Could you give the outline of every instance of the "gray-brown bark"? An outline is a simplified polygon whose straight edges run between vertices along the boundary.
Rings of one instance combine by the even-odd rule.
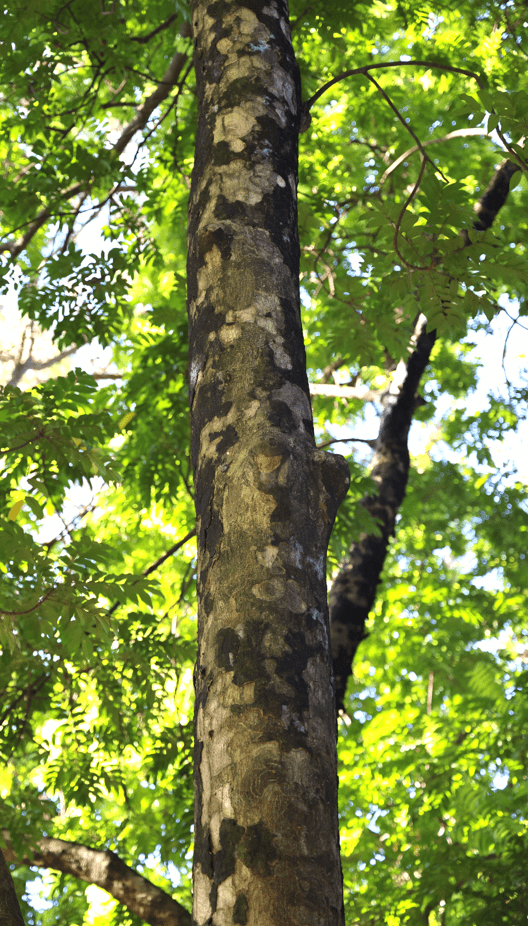
[[[361,503],[378,522],[381,534],[377,536],[373,534],[365,535],[357,542],[352,543],[330,590],[329,599],[332,650],[337,710],[342,709],[348,681],[356,651],[365,634],[365,623],[374,602],[390,539],[393,534],[399,509],[404,497],[408,478],[410,462],[407,445],[409,430],[417,403],[417,392],[421,378],[426,369],[435,339],[435,332],[427,332],[424,317],[420,316],[415,334],[416,346],[409,359],[403,377],[391,387],[393,393],[384,409],[370,474],[378,486],[378,494],[364,497]],[[486,191],[475,205],[474,229],[478,231],[487,230],[506,201],[511,179],[521,167],[506,159],[497,169]],[[466,232],[464,238],[466,247],[472,244]]]
[[[194,922],[254,926],[317,923],[342,925],[343,913],[337,818],[336,742],[325,574],[327,544],[337,508],[348,488],[349,474],[344,459],[315,449],[300,314],[296,193],[298,136],[301,110],[299,75],[291,44],[286,2],[192,2],[199,109],[196,152],[189,211],[188,305],[190,328],[190,396],[198,546],[198,653],[195,674],[195,811]]]
[[[7,847],[3,849],[5,858],[9,862],[16,861],[64,872],[103,889],[151,926],[192,926],[192,918],[189,912],[168,894],[128,866],[114,853],[108,850],[95,849],[85,845],[60,839],[44,838],[40,839],[31,858],[17,859],[9,840],[9,835],[5,830],[2,835]],[[5,926],[24,926],[21,915],[19,920],[5,921]],[[4,925],[1,915],[2,908],[0,905],[0,924]],[[0,893],[0,904],[4,902]],[[0,869],[0,882],[3,873]]]
[[[0,849],[0,926],[24,926],[24,921],[21,913],[12,878],[7,864],[4,855]]]

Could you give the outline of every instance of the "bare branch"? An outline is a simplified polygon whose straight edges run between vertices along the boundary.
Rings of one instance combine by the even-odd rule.
[[[318,383],[309,383],[310,395],[317,396],[334,397],[343,399],[352,398],[371,402],[380,401],[384,394],[384,390],[372,390],[367,388],[347,385],[334,385]]]
[[[12,847],[8,832],[3,830],[2,835],[7,847],[3,852],[7,862],[23,862],[30,865],[62,871],[105,890],[133,913],[152,926],[192,926],[192,916],[180,903],[126,864],[112,851],[92,848],[82,844],[53,838],[42,838],[38,842],[33,855],[18,859]]]
[[[366,76],[374,85],[386,101],[395,114],[397,118],[415,141],[422,155],[423,159],[430,162],[434,170],[442,173],[432,160],[426,153],[421,142],[418,137],[414,132],[409,123],[403,117],[384,89],[381,86],[371,75],[367,73]]]
[[[424,315],[419,315],[413,337],[414,349],[406,365],[402,360],[402,370],[397,368],[391,389],[386,394],[386,402],[372,463],[370,475],[377,486],[377,494],[364,496],[361,503],[380,527],[377,533],[363,534],[358,542],[353,542],[329,593],[332,653],[333,657],[337,708],[341,710],[355,653],[364,635],[365,622],[372,607],[390,539],[394,532],[397,515],[405,493],[410,463],[407,440],[416,405],[417,391],[435,341],[435,332],[427,332]]]
[[[46,360],[40,361],[34,360],[30,354],[26,361],[21,362],[20,360],[16,363],[8,384],[16,387],[27,371],[31,370],[38,371],[46,369],[50,367],[76,352],[79,347],[75,345],[62,351],[58,354]],[[4,356],[2,359],[5,360]]]

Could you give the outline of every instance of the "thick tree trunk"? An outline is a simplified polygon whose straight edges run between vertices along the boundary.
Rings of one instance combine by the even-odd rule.
[[[198,545],[198,654],[196,668],[194,917],[197,924],[324,924],[341,926],[343,919],[337,812],[336,735],[325,577],[326,549],[336,511],[347,490],[350,474],[343,458],[315,450],[300,314],[296,193],[298,133],[301,113],[300,80],[292,48],[286,0],[257,0],[246,6],[232,0],[193,0],[192,13],[199,106],[196,156],[189,210],[188,304],[190,328],[190,395]]]

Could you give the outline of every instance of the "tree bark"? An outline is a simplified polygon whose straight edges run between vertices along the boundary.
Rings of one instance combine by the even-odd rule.
[[[198,546],[198,652],[195,673],[195,799],[194,922],[259,926],[314,923],[342,925],[343,910],[337,815],[336,735],[325,574],[327,544],[338,507],[350,483],[344,459],[315,449],[300,313],[296,184],[301,99],[299,74],[291,44],[286,0],[241,4],[232,0],[193,0],[192,13],[199,108],[195,163],[189,209],[188,307],[190,330],[190,403]]]
[[[0,849],[0,926],[24,926],[24,922],[12,878],[7,864],[4,855]]]
[[[6,843],[4,854],[7,861],[13,861],[64,872],[103,889],[151,926],[192,926],[192,916],[178,901],[127,865],[113,851],[97,849],[81,844],[60,839],[46,838],[40,839],[31,857],[18,859],[11,846],[8,833],[3,831],[2,836]],[[24,926],[21,916],[19,920],[6,920],[5,925],[12,922],[13,926]],[[2,909],[0,905],[0,925],[5,926],[1,916]],[[0,869],[0,882],[2,874]]]

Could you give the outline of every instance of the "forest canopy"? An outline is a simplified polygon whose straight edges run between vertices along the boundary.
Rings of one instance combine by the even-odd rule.
[[[518,926],[527,922],[528,510],[518,435],[525,429],[528,382],[519,346],[528,327],[526,174],[528,14],[521,0],[452,3],[290,0],[292,39],[301,74],[304,115],[300,138],[298,200],[302,318],[316,445],[346,456],[351,482],[328,543],[327,580],[330,588],[367,538],[390,540],[345,668],[338,724],[339,807],[346,922],[352,926]],[[193,827],[193,672],[196,644],[196,526],[190,444],[186,289],[187,211],[194,157],[197,101],[189,9],[183,0],[101,0],[96,3],[11,0],[0,21],[0,284],[3,292],[0,409],[0,839],[27,925],[163,923],[157,907],[190,924]],[[370,500],[382,496],[372,459],[387,410],[396,399],[423,331],[431,338],[406,409],[412,436],[401,504],[390,495],[391,525]],[[481,368],[478,351],[497,341],[501,368]],[[99,873],[110,849],[115,873]],[[132,869],[146,880],[132,887]]]

